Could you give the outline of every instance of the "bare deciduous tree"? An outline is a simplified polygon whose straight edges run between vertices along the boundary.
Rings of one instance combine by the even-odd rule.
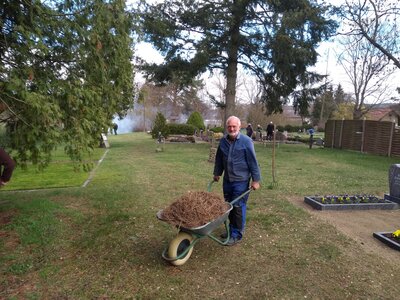
[[[259,97],[261,93],[261,86],[257,85],[255,77],[250,76],[239,69],[236,84],[236,97],[237,107],[231,112],[240,118],[244,120],[247,115],[247,110],[242,108],[246,107],[243,104],[254,103],[259,100]],[[212,77],[208,82],[208,87],[206,87],[206,92],[212,103],[218,107],[221,111],[221,119],[224,120],[224,111],[226,103],[225,100],[226,76],[221,72],[219,73],[214,73]]]
[[[400,23],[400,4],[398,0],[346,0],[344,5],[340,7],[340,14],[344,19],[347,24],[345,33],[365,38],[371,45],[377,49],[400,70],[400,37],[399,33]]]
[[[340,40],[344,50],[339,56],[339,61],[352,84],[354,100],[353,119],[360,119],[372,108],[377,105],[389,101],[391,91],[389,87],[389,80],[395,69],[391,67],[391,63],[385,55],[366,40],[360,36],[349,35]],[[368,106],[364,105],[368,102]]]

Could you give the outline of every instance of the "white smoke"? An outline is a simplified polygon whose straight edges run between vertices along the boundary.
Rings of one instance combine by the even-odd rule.
[[[117,117],[114,118],[113,123],[116,123],[118,126],[117,133],[120,134],[129,133],[134,131],[136,125],[139,121],[137,116],[136,116],[130,112],[127,115],[127,116],[122,119],[120,119]]]

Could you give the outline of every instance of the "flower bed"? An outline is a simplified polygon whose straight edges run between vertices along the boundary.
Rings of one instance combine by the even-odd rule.
[[[386,244],[392,248],[400,251],[400,238],[398,235],[397,237],[391,232],[375,232],[377,233],[373,233],[373,236],[379,240]]]
[[[380,198],[373,195],[329,195],[327,196],[307,196],[304,198],[304,202],[310,205],[314,208],[320,210],[355,210],[378,209],[398,209],[398,204],[393,202],[389,200]]]

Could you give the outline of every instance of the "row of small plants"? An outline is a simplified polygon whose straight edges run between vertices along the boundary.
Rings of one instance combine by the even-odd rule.
[[[322,204],[348,204],[369,203],[385,203],[385,199],[379,198],[373,195],[362,194],[360,195],[349,195],[346,194],[342,195],[334,195],[316,196],[312,198]]]

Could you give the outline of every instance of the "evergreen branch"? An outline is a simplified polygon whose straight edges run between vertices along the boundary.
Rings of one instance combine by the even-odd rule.
[[[22,121],[26,125],[30,127],[32,127],[32,125],[27,122],[20,116],[15,112],[14,112],[8,104],[4,99],[0,97],[0,101],[4,104],[13,115]],[[24,103],[25,103],[25,102],[21,100],[11,96],[8,97],[13,98],[15,98],[13,99]]]

